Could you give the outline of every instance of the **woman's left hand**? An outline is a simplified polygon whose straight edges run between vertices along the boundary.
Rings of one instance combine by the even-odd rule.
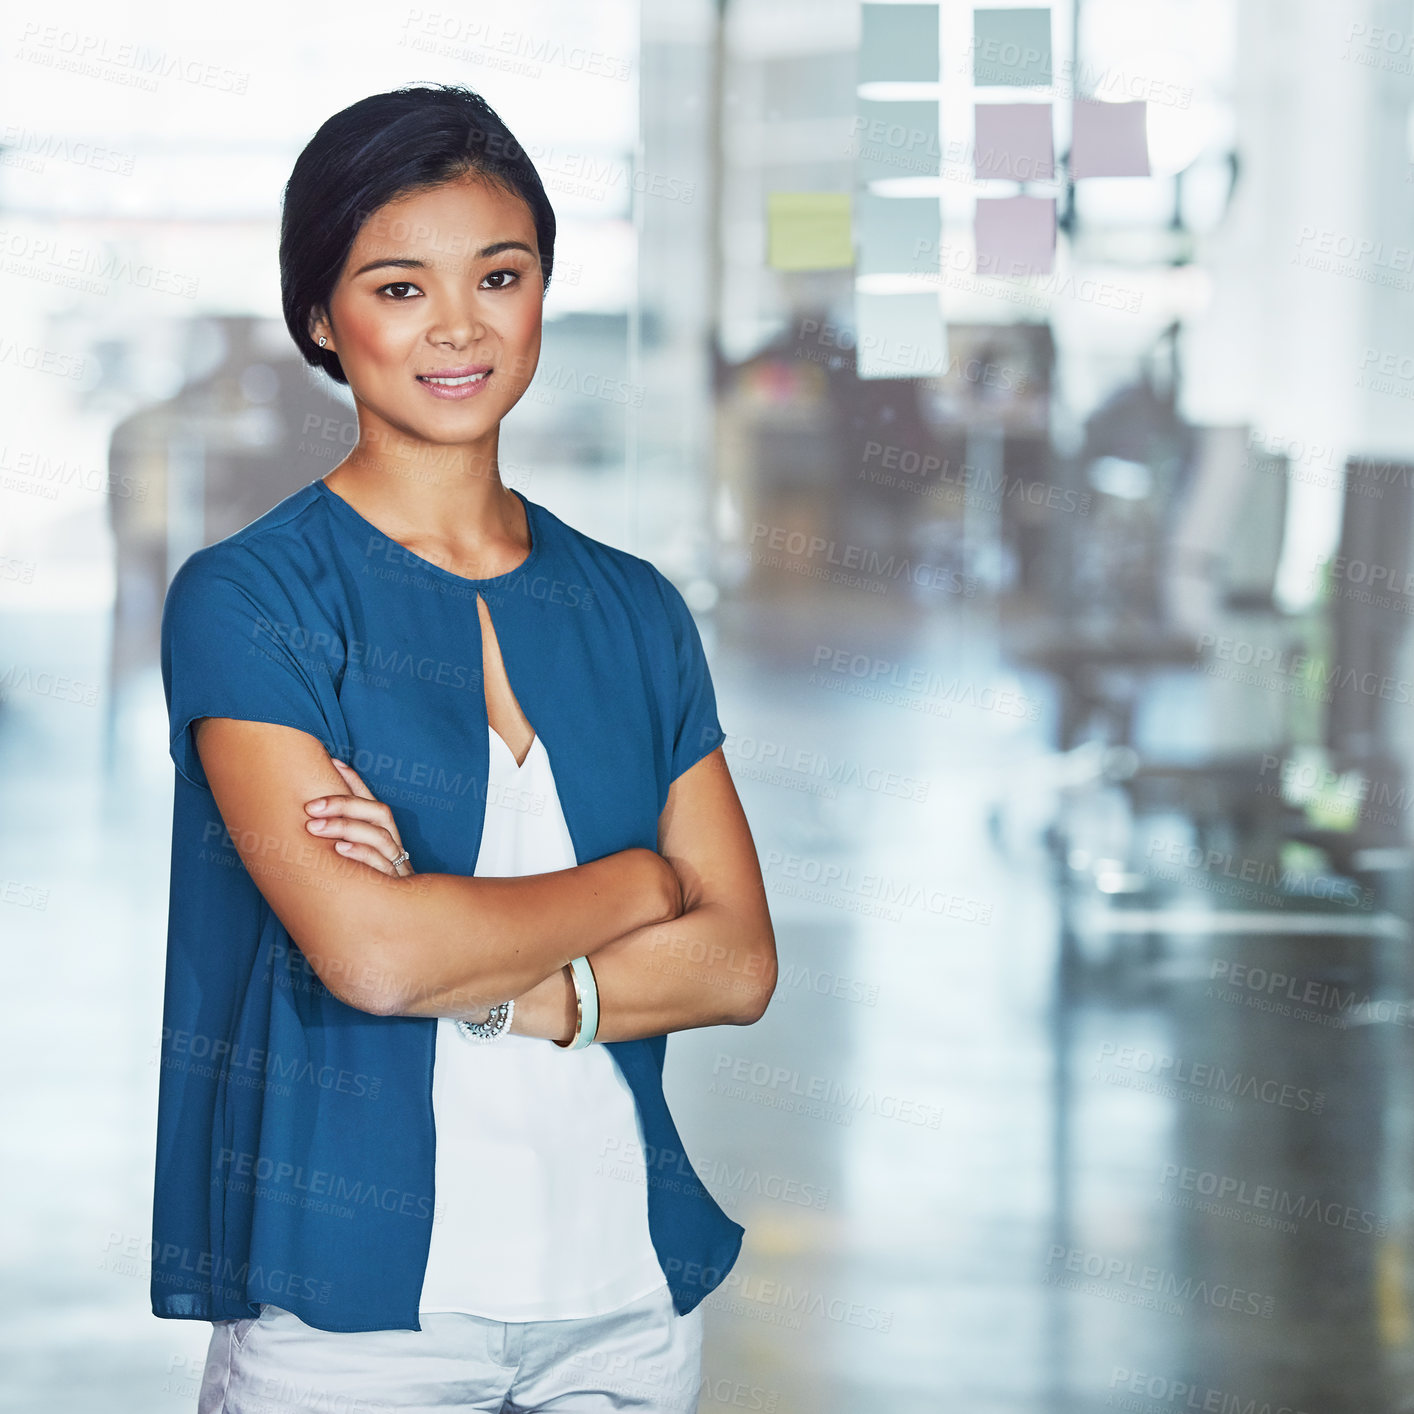
[[[395,868],[393,862],[403,852],[404,848],[390,808],[375,798],[351,766],[330,758],[350,788],[351,794],[322,796],[306,801],[307,829],[317,837],[334,839],[339,853],[347,858],[364,863],[392,877],[407,878],[415,874],[410,858]]]

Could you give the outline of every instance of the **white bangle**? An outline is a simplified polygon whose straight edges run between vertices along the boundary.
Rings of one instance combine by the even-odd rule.
[[[580,956],[570,961],[571,975],[576,995],[576,1023],[573,1037],[567,1042],[555,1042],[565,1049],[580,1049],[593,1043],[596,1037],[599,1021],[599,1001],[596,980],[587,956]]]

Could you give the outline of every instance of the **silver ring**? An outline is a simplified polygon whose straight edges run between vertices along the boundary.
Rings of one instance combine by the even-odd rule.
[[[410,856],[408,851],[405,848],[392,862],[392,866],[395,871],[404,863],[407,862]]]

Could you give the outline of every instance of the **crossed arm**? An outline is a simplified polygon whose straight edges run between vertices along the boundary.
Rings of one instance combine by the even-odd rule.
[[[754,1023],[764,1011],[777,979],[774,937],[752,836],[719,748],[674,780],[659,821],[658,850],[629,849],[568,869],[507,879],[431,873],[398,878],[378,867],[382,854],[370,843],[392,817],[348,767],[337,768],[316,738],[294,728],[227,718],[203,718],[196,725],[196,747],[221,816],[250,875],[321,981],[343,1002],[372,1014],[481,1018],[494,1003],[516,997],[514,1032],[564,1041],[572,1034],[574,1003],[567,963],[580,954],[590,955],[601,997],[600,1041],[625,1040],[707,1025]],[[312,833],[306,803],[325,801],[325,826]]]

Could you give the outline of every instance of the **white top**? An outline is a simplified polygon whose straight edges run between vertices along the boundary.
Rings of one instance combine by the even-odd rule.
[[[434,1221],[419,1310],[464,1312],[506,1321],[565,1319],[605,1313],[660,1288],[666,1280],[649,1237],[643,1131],[632,1092],[609,1051],[597,1043],[573,1052],[546,1040],[507,1033],[488,1043],[463,1037],[454,1019],[438,1018],[432,1104],[436,1129]],[[515,876],[559,870],[577,864],[546,750],[537,735],[522,765],[492,728],[484,830],[475,870],[477,876]]]

